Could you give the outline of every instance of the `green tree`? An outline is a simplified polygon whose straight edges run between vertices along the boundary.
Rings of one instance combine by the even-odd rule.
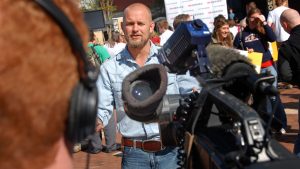
[[[80,2],[81,10],[85,12],[85,11],[100,10],[99,3],[98,5],[97,0],[80,0]]]
[[[104,16],[106,20],[111,20],[112,18],[113,12],[116,11],[116,6],[113,5],[113,2],[115,1],[111,0],[98,0],[99,2],[100,9],[104,11]]]

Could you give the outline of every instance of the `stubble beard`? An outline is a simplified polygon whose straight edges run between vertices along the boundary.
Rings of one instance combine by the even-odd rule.
[[[135,41],[131,39],[128,37],[126,37],[127,43],[128,46],[132,48],[141,48],[145,46],[149,40],[150,39],[150,35],[144,39],[138,40],[140,41]]]

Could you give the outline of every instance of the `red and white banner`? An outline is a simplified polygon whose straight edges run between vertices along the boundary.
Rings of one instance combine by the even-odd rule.
[[[211,32],[213,29],[213,23],[214,17],[218,16],[220,14],[224,15],[226,18],[228,17],[227,6],[226,0],[164,0],[165,4],[166,14],[168,22],[171,26],[173,25],[173,21],[176,16],[180,14],[187,14],[192,15],[194,19],[200,19],[205,23],[206,23],[210,30]]]

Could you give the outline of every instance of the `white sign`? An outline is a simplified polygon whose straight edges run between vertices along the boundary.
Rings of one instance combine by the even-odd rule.
[[[204,23],[208,24],[207,25],[211,32],[213,29],[213,23],[214,17],[218,16],[220,14],[224,15],[226,19],[228,17],[227,6],[226,0],[173,0],[164,0],[165,2],[165,6],[167,19],[168,23],[172,26],[173,25],[173,21],[176,16],[180,14],[188,14],[194,17],[192,18],[195,19],[201,19]]]

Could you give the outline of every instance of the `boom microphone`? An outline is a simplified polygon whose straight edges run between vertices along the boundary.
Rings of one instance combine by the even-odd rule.
[[[252,107],[257,110],[261,117],[266,121],[272,118],[271,124],[272,128],[277,130],[282,128],[282,123],[276,117],[272,117],[272,112],[266,108],[266,104],[270,104],[268,100],[265,96],[274,96],[278,94],[278,91],[272,84],[274,80],[274,76],[258,75],[253,66],[250,62],[250,60],[233,49],[227,48],[220,46],[207,46],[207,52],[211,65],[211,69],[213,73],[216,77],[221,78],[225,81],[223,87],[227,91],[244,102],[248,102],[249,97],[252,93],[254,103],[253,101]]]
[[[277,89],[271,85],[271,81],[275,78],[272,76],[268,76],[258,75],[254,68],[249,59],[237,52],[236,50],[220,46],[207,46],[207,53],[209,60],[211,64],[211,69],[213,73],[217,78],[221,78],[228,83],[223,87],[232,94],[239,98],[243,100],[251,93],[260,93],[270,95],[274,95],[278,94]],[[267,82],[270,81],[270,83]]]

